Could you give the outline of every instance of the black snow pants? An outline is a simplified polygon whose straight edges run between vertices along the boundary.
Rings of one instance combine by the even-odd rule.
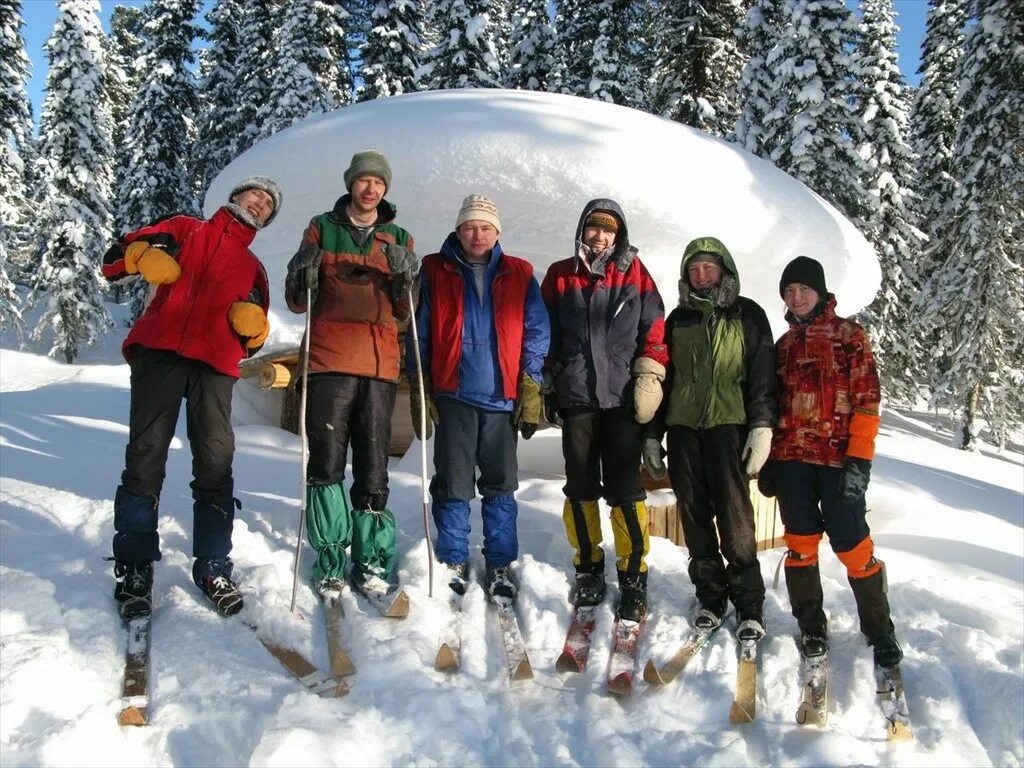
[[[722,616],[728,599],[732,600],[740,621],[752,618],[761,619],[765,588],[757,558],[753,508],[749,496],[749,484],[740,458],[747,434],[745,426],[723,425],[699,430],[678,426],[669,426],[667,434],[667,462],[671,484],[675,493],[685,539],[690,556],[689,571],[700,605]]]
[[[185,399],[187,435],[192,452],[193,540],[193,576],[198,584],[204,576],[231,573],[230,549],[234,510],[232,466],[235,445],[231,420],[231,400],[235,378],[219,372],[203,362],[183,357],[173,352],[135,346],[131,361],[131,399],[128,440],[121,483],[115,495],[113,558],[124,563],[160,560],[157,508],[165,475],[169,448],[175,432],[181,401]]]
[[[306,424],[309,446],[307,478],[310,485],[326,485],[339,484],[344,480],[348,449],[351,442],[353,479],[350,496],[353,509],[385,510],[388,499],[388,454],[391,438],[391,421],[398,385],[393,382],[338,373],[316,373],[309,376]]]

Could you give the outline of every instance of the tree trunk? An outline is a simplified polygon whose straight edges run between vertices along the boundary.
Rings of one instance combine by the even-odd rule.
[[[964,413],[962,422],[960,448],[964,450],[969,450],[973,451],[977,450],[975,419],[978,400],[980,392],[980,383],[973,383],[967,394]]]

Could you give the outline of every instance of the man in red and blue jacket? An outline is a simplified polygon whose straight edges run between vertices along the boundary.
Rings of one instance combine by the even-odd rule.
[[[154,561],[161,559],[156,513],[182,399],[186,402],[188,436],[193,458],[193,579],[221,615],[232,616],[242,608],[242,598],[232,578],[231,537],[235,505],[232,471],[234,435],[230,420],[232,388],[239,375],[239,360],[258,351],[268,336],[269,288],[264,266],[248,248],[258,231],[268,224],[280,209],[282,191],[271,179],[257,176],[242,181],[208,221],[179,214],[125,235],[105,255],[102,272],[111,282],[138,275],[153,287],[152,299],[127,336],[121,349],[131,368],[130,430],[121,482],[115,494],[113,553],[116,580],[115,597],[124,620],[150,614]]]
[[[481,496],[487,584],[492,600],[513,602],[517,589],[508,567],[518,557],[517,508],[514,492],[518,487],[516,448],[518,431],[529,440],[540,421],[542,366],[549,342],[549,322],[530,263],[503,253],[498,240],[501,224],[495,204],[481,195],[469,195],[463,202],[455,227],[438,253],[424,257],[416,318],[424,371],[425,402],[419,400],[415,355],[407,355],[412,395],[413,425],[420,439],[430,438],[433,423],[437,425],[434,453],[435,474],[431,483],[432,509],[437,531],[435,554],[449,568],[451,589],[463,593],[468,576],[470,500],[475,496],[474,483]],[[426,435],[420,435],[420,416],[427,412]]]
[[[549,420],[561,424],[566,477],[563,519],[574,554],[576,577],[572,599],[577,606],[599,605],[605,596],[604,558],[598,501],[603,495],[611,509],[620,593],[616,613],[621,620],[641,621],[647,613],[647,587],[648,519],[639,471],[646,429],[661,402],[667,352],[664,342],[664,305],[654,281],[629,241],[625,215],[616,200],[596,199],[586,203],[577,226],[574,256],[552,264],[544,279],[541,292],[551,320],[552,341],[545,368]]]

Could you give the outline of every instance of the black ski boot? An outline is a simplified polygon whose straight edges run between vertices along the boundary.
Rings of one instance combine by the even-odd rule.
[[[453,592],[460,596],[464,595],[468,586],[469,572],[469,566],[468,562],[454,564],[444,563],[445,568],[448,576],[448,585]]]
[[[861,630],[874,650],[874,657],[876,665],[884,667],[893,667],[901,661],[903,653],[895,637],[895,630],[891,619],[889,606],[886,594],[886,583],[884,562],[882,568],[867,578],[859,579],[849,579],[857,605]]]
[[[119,604],[119,614],[123,620],[127,621],[152,614],[153,563],[149,561],[141,562],[122,562],[116,561],[114,572],[116,580],[114,594],[114,598]]]
[[[736,635],[737,639],[741,641],[752,641],[756,643],[760,641],[766,634],[766,627],[763,618],[760,614],[754,615],[753,614],[745,618],[740,617],[740,622],[737,628]]]
[[[572,593],[572,601],[575,606],[580,607],[596,606],[603,602],[606,592],[606,586],[603,563],[595,565],[578,566],[576,570],[575,584]]]
[[[200,587],[203,593],[213,604],[217,612],[224,617],[229,617],[238,613],[243,608],[243,598],[235,583],[229,577],[222,574],[208,575],[203,577]]]
[[[639,623],[647,616],[647,573],[627,573],[619,571],[618,577],[620,592],[616,615],[621,620],[630,621]]]
[[[708,631],[713,630],[720,626],[722,622],[722,616],[724,612],[722,609],[714,610],[701,606],[692,621],[693,627],[700,631]]]
[[[508,566],[493,566],[487,563],[486,568],[487,590],[491,600],[497,604],[511,606],[517,597],[517,585]]]
[[[826,633],[810,632],[802,632],[800,640],[800,651],[803,658],[808,659],[818,658],[826,655],[828,651],[828,641]]]

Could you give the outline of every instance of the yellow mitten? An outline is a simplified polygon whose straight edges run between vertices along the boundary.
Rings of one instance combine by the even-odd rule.
[[[124,256],[126,271],[130,274],[140,273],[148,283],[157,285],[174,283],[180,278],[181,268],[177,261],[163,249],[155,247],[144,241],[135,241],[125,249]]]
[[[228,319],[235,332],[241,336],[248,337],[247,347],[254,348],[261,347],[268,337],[270,328],[267,317],[261,307],[250,302],[239,302],[231,303],[228,314]]]

